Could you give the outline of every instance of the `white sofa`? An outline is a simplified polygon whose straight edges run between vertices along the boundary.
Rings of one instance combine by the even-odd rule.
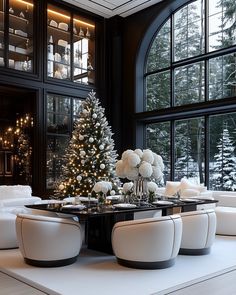
[[[235,228],[236,220],[236,192],[224,191],[214,191],[213,193],[213,197],[217,200],[218,200],[217,206],[215,210],[217,219],[217,223],[216,234],[223,235],[231,235],[235,236],[236,234],[236,226]]]
[[[18,247],[18,244],[16,236],[15,225],[15,221],[17,213],[27,213],[28,209],[23,206],[33,204],[41,200],[42,199],[38,197],[32,196],[32,191],[30,186],[24,185],[0,185],[0,249],[2,249]]]
[[[41,198],[40,197],[32,196],[32,190],[30,186],[26,185],[0,185],[0,207],[13,207],[27,205],[33,204],[36,202],[41,200]]]

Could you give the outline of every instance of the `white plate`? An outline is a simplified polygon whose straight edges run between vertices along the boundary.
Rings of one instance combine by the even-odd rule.
[[[127,209],[136,208],[136,205],[134,204],[125,203],[122,203],[113,205],[115,208],[123,209]]]
[[[107,196],[106,199],[109,200],[119,200],[120,199],[120,195],[115,195],[113,196]]]
[[[155,201],[151,204],[153,204],[156,205],[154,204],[159,205],[170,205],[174,204],[174,203],[170,201],[160,200],[159,201]]]
[[[79,200],[82,202],[89,202],[89,198],[87,197],[81,197],[83,196],[79,197]],[[96,198],[92,197],[90,199],[91,202],[98,202],[98,200]]]
[[[187,198],[182,198],[181,201],[184,202],[190,202],[194,203],[195,202],[199,202],[200,200],[199,199]]]
[[[86,206],[81,204],[76,205],[72,205],[68,204],[70,205],[65,205],[61,208],[72,209],[84,210],[82,209],[86,208]]]

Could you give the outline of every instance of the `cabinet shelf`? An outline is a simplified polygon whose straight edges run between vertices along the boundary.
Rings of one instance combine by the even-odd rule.
[[[53,62],[55,64],[63,65],[64,66],[68,66],[66,67],[70,66],[70,63],[65,63],[61,61],[57,61],[49,59],[48,58],[48,62]]]
[[[30,23],[29,22],[29,20],[25,18],[19,16],[9,13],[9,16],[10,20],[16,20],[18,22],[22,22],[26,24]]]

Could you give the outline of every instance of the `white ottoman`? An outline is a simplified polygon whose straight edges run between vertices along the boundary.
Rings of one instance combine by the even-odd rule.
[[[219,206],[215,209],[217,220],[217,225],[216,234],[223,235],[236,235],[236,208],[232,207],[225,207]]]
[[[18,244],[16,236],[16,230],[15,225],[16,215],[11,213],[5,212],[0,212],[0,249],[4,249],[17,248],[18,246]]]

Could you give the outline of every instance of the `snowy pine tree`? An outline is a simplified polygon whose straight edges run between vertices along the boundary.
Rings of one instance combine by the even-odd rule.
[[[234,147],[227,127],[224,127],[222,134],[217,145],[218,151],[218,153],[214,155],[215,160],[214,167],[214,173],[212,179],[213,184],[213,188],[216,190],[220,190],[235,191],[236,189],[236,182],[235,184],[236,176],[236,160],[234,154]]]
[[[100,106],[100,102],[96,97],[94,92],[92,91],[84,102],[75,124],[73,133],[64,157],[64,162],[62,180],[58,185],[56,190],[56,194],[62,197],[79,195],[86,196],[91,193],[94,185],[97,181],[104,180],[111,182],[114,190],[118,190],[119,179],[115,175],[115,166],[117,155],[114,149],[114,142],[112,138],[112,132],[104,114],[104,109]]]

